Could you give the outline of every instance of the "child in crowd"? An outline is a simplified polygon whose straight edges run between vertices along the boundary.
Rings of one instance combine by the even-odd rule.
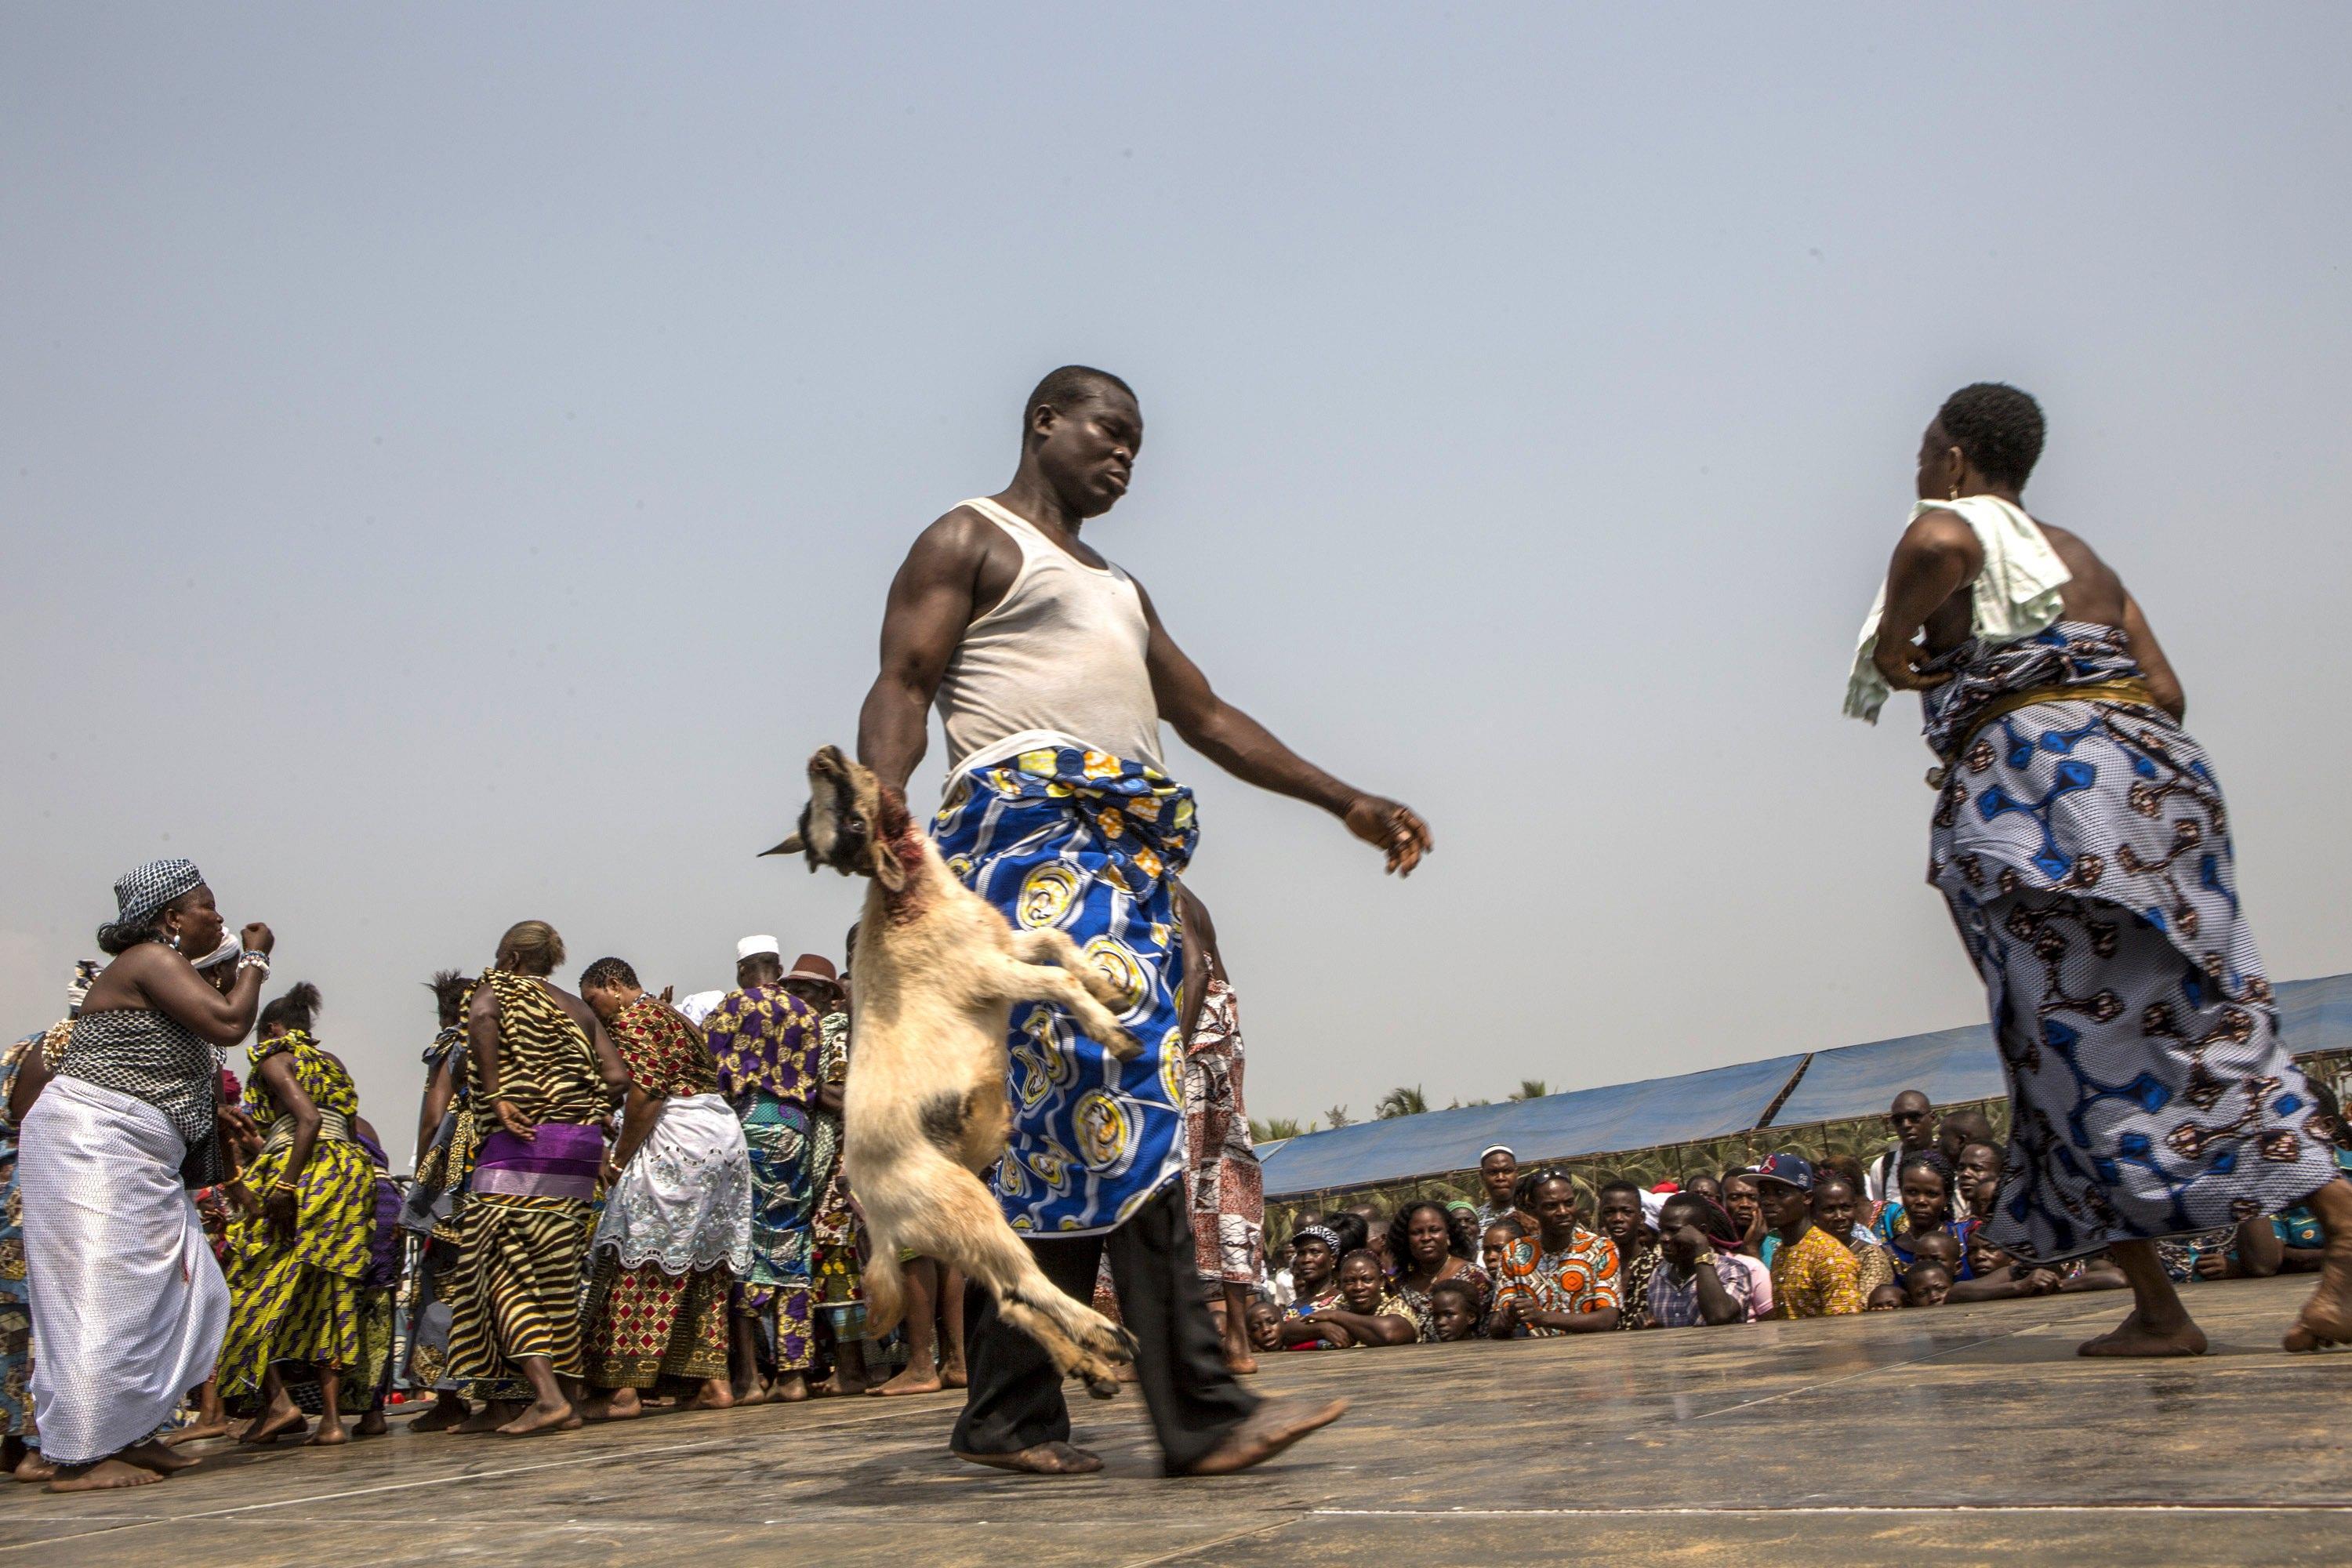
[[[1456,1278],[1440,1280],[1428,1291],[1430,1314],[1435,1340],[1440,1342],[1459,1342],[1478,1339],[1482,1323],[1481,1293],[1469,1280]]]
[[[1906,1276],[1907,1304],[1912,1307],[1933,1307],[1944,1304],[1954,1284],[1952,1269],[1945,1264],[1922,1257],[1914,1262]]]
[[[1904,1287],[1891,1282],[1877,1287],[1871,1291],[1866,1303],[1866,1310],[1873,1312],[1900,1310],[1910,1304]]]

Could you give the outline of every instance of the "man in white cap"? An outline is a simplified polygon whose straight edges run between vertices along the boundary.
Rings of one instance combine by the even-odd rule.
[[[733,1300],[733,1391],[736,1403],[806,1400],[814,1349],[812,1228],[815,1198],[812,1154],[813,1117],[822,1085],[822,1030],[816,1011],[782,986],[784,964],[777,938],[761,933],[738,942],[737,985],[709,1014],[702,1027],[718,1072],[718,1088],[742,1122],[753,1179],[751,1272],[736,1282]],[[772,1388],[760,1377],[760,1341],[771,1343],[777,1376]]]

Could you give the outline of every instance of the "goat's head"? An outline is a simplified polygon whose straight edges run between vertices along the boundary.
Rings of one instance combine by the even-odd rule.
[[[900,841],[912,828],[901,794],[882,784],[872,772],[829,744],[814,753],[807,766],[811,795],[793,834],[763,855],[804,854],[812,870],[825,865],[843,874],[870,875],[893,893],[904,887],[907,874]]]

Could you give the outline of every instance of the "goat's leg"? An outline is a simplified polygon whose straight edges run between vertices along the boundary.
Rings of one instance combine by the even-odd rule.
[[[1014,958],[1035,965],[1057,965],[1072,973],[1097,1000],[1108,1005],[1123,1001],[1123,993],[1116,982],[1089,960],[1068,934],[1056,926],[1016,931],[1011,944]]]
[[[1043,1001],[1066,1008],[1085,1034],[1101,1044],[1115,1059],[1124,1062],[1141,1055],[1143,1047],[1118,1021],[1079,973],[1055,964],[1008,961],[1001,964],[991,984],[1000,998],[1009,1002]],[[1091,965],[1084,965],[1085,976],[1109,984]]]
[[[996,1198],[978,1175],[945,1162],[922,1171],[921,1180],[900,1188],[902,1195],[919,1195],[919,1209],[900,1213],[893,1228],[905,1244],[961,1268],[992,1294],[1005,1322],[1035,1339],[1061,1373],[1079,1375],[1096,1398],[1110,1398],[1117,1391],[1116,1365],[1134,1359],[1136,1343],[1124,1329],[1060,1290],[1047,1278],[1003,1217]]]

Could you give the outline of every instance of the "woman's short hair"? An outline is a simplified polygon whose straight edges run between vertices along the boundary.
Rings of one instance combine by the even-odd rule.
[[[578,984],[582,989],[611,989],[624,986],[634,989],[643,989],[637,974],[631,964],[617,957],[604,957],[595,961],[584,968],[579,977]]]
[[[562,938],[552,926],[543,921],[524,921],[509,928],[499,940],[496,956],[500,966],[523,973],[542,976],[551,974],[565,961],[566,953]]]
[[[2041,455],[2046,433],[2045,419],[2035,399],[2016,387],[2000,383],[1979,383],[1961,388],[1947,399],[1937,416],[1944,433],[1979,473],[1996,483],[2021,489]]]

